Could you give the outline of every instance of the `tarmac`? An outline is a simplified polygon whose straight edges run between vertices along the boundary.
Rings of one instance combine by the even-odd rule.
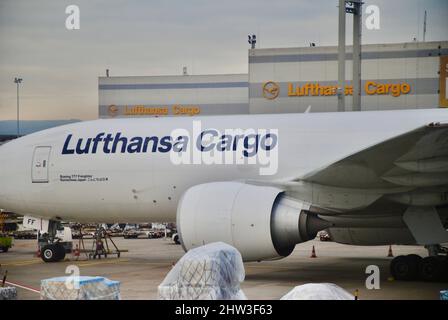
[[[241,285],[242,290],[249,299],[278,299],[298,285],[309,283],[334,283],[353,294],[357,289],[359,300],[386,299],[439,299],[439,291],[448,289],[448,283],[436,283],[416,281],[397,281],[390,278],[389,265],[392,258],[388,257],[388,246],[377,246],[371,247],[342,245],[332,242],[324,242],[313,240],[296,246],[295,250],[289,257],[280,260],[245,263],[245,280]],[[102,276],[121,282],[121,299],[157,299],[157,288],[173,265],[184,253],[181,245],[176,245],[169,239],[125,239],[118,237],[114,239],[120,249],[126,249],[130,251],[123,253],[120,258],[113,257],[90,260],[83,254],[77,259],[69,254],[64,262],[46,263],[36,256],[37,240],[15,240],[14,246],[6,253],[0,253],[0,276],[7,270],[7,284],[17,286],[18,290],[18,299],[40,299],[40,281],[49,278],[69,275],[65,273],[68,265],[78,265],[82,276]],[[370,265],[378,266],[380,273],[380,289],[366,289],[366,280],[368,276],[365,269]],[[427,257],[426,249],[416,246],[391,246],[394,255],[415,253]],[[317,258],[310,257],[313,244],[316,251]],[[88,244],[93,240],[85,240]]]

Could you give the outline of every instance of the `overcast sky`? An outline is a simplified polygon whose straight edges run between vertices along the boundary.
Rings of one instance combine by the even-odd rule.
[[[182,74],[182,66],[187,66],[190,74],[247,73],[247,33],[256,33],[258,38],[257,48],[308,46],[309,42],[314,42],[318,45],[337,45],[337,0],[268,0],[158,0],[88,0],[0,0],[0,120],[16,119],[16,87],[13,80],[16,75],[24,79],[21,88],[21,118],[29,120],[58,119],[92,119],[97,117],[98,99],[98,75],[105,75],[105,69],[109,67],[112,76],[125,75],[159,75]],[[363,43],[386,43],[411,41],[414,37],[422,39],[424,9],[428,11],[428,19],[426,40],[448,40],[448,0],[365,0],[365,5],[376,4],[381,10],[380,30],[371,31],[363,29]],[[65,27],[66,14],[65,7],[74,3],[80,7],[80,30],[69,31]],[[347,41],[351,42],[351,19],[347,21]]]

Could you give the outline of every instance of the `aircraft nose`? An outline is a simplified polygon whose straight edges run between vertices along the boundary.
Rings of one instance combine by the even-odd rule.
[[[17,152],[15,152],[15,141],[10,141],[0,145],[0,209],[11,210],[11,203],[13,198],[18,196],[19,192],[18,187],[19,189],[18,180],[20,178],[17,173],[17,169],[22,164],[18,161]]]
[[[32,185],[32,160],[36,148],[33,136],[27,136],[12,140],[0,145],[0,209],[21,214],[29,213],[39,202],[39,198],[36,194],[36,187]]]
[[[0,144],[0,186],[2,182],[1,178],[7,165],[6,153],[4,144]]]
[[[5,182],[6,184],[5,173],[6,169],[8,165],[7,160],[5,156],[5,150],[4,152],[5,147],[2,145],[0,145],[0,209],[6,209],[3,207],[4,199],[4,195],[6,187]]]

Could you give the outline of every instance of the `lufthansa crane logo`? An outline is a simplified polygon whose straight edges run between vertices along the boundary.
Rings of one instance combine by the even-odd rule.
[[[118,109],[115,105],[111,105],[108,107],[108,111],[109,115],[113,117],[117,115],[118,111]]]
[[[279,86],[276,82],[270,81],[264,83],[262,89],[263,97],[269,100],[270,100],[274,99],[278,97],[280,91],[280,87]]]

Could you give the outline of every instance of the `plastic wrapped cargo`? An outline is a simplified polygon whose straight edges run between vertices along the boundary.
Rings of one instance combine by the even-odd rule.
[[[0,287],[0,300],[16,300],[17,298],[17,289],[14,287]]]
[[[448,290],[443,290],[441,291],[440,292],[440,300],[448,300]]]
[[[335,284],[329,283],[310,283],[303,285],[297,286],[281,298],[281,300],[353,300],[356,298],[354,296]]]
[[[40,292],[42,300],[120,300],[120,281],[113,281],[103,277],[97,277],[81,276],[77,278],[71,277],[59,277],[47,279],[41,281],[41,290]]]
[[[159,299],[164,300],[245,300],[246,298],[240,287],[240,283],[245,279],[245,271],[241,255],[238,250],[227,244],[220,242],[215,242],[190,250],[181,258],[167,275],[158,288]]]

